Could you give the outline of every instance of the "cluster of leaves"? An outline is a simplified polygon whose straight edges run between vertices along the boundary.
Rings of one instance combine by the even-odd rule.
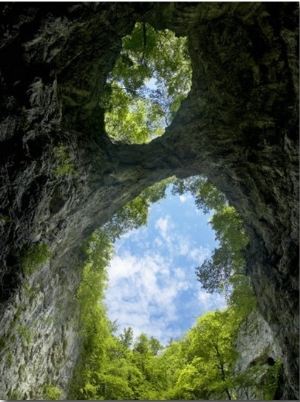
[[[43,397],[47,400],[60,400],[62,395],[62,392],[57,387],[52,385],[53,384],[47,384],[44,386],[43,393]]]
[[[112,246],[107,235],[103,231],[99,230],[91,235],[86,249],[87,259],[84,268],[80,285],[76,295],[80,308],[81,333],[84,341],[84,347],[86,351],[90,350],[99,355],[104,354],[103,341],[108,335],[107,326],[106,310],[103,303],[97,302],[104,299],[104,293],[107,283],[107,267],[111,258],[112,252]],[[99,334],[96,338],[94,334]]]
[[[99,230],[91,236],[85,250],[87,258],[83,271],[81,282],[76,295],[80,310],[80,324],[83,343],[80,360],[74,373],[71,392],[81,396],[79,399],[88,399],[89,395],[88,391],[84,389],[90,385],[91,377],[97,375],[105,355],[108,348],[107,341],[109,337],[109,322],[106,313],[106,309],[103,302],[105,289],[107,282],[107,273],[106,268],[110,260],[112,248],[109,239],[104,233]]]
[[[59,146],[54,147],[53,151],[53,155],[55,162],[55,171],[54,173],[56,178],[60,178],[60,177],[65,175],[72,176],[76,176],[77,172],[75,166],[73,162],[69,151],[67,147],[61,144],[57,145]]]
[[[33,340],[34,335],[32,331],[24,325],[20,325],[18,328],[18,334],[24,347],[30,344]]]
[[[168,30],[156,31],[151,25],[144,23],[137,23],[131,34],[123,38],[122,51],[109,78],[110,94],[110,99],[106,108],[105,122],[108,135],[115,141],[120,141],[130,143],[146,143],[163,134],[165,126],[170,123],[179,107],[181,102],[186,96],[190,89],[191,75],[191,67],[185,38],[176,38],[174,33]]]
[[[215,248],[210,259],[206,259],[201,266],[196,269],[196,274],[199,281],[207,292],[212,293],[216,292],[220,293],[223,292],[228,296],[229,292],[236,281],[236,276],[241,275],[246,275],[246,265],[244,255],[248,240],[241,218],[237,211],[231,206],[229,206],[225,196],[213,186],[213,184],[206,178],[202,176],[196,176],[183,180],[175,180],[173,190],[173,194],[182,194],[189,191],[194,196],[196,205],[200,209],[205,213],[214,210],[209,222],[216,234],[216,238],[219,242],[219,246]]]
[[[43,243],[36,245],[29,249],[24,251],[21,256],[21,264],[24,275],[29,275],[33,274],[34,271],[39,268],[39,266],[47,261],[47,260],[51,255],[51,254],[48,248],[47,244]]]
[[[232,308],[224,311],[208,312],[198,319],[196,324],[186,335],[182,341],[179,341],[181,351],[185,361],[184,366],[180,373],[170,394],[171,399],[214,399],[218,400],[227,399],[231,399],[235,381],[234,370],[234,365],[238,356],[233,347],[233,342],[241,317],[237,316]]]

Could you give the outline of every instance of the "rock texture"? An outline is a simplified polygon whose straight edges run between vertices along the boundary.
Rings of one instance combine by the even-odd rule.
[[[183,177],[203,173],[222,191],[243,217],[250,239],[247,255],[248,268],[258,299],[260,311],[282,348],[285,373],[282,399],[298,399],[298,315],[298,52],[298,3],[1,3],[0,10],[0,180],[0,270],[2,333],[8,342],[1,341],[1,359],[9,351],[9,330],[24,291],[24,276],[21,269],[22,254],[40,243],[46,243],[53,256],[30,279],[36,298],[20,317],[33,325],[35,319],[40,322],[55,309],[55,317],[49,338],[50,325],[36,325],[36,337],[44,340],[47,349],[38,342],[31,343],[30,356],[42,356],[39,364],[29,356],[19,375],[18,384],[23,396],[28,397],[41,383],[50,382],[65,387],[73,365],[63,374],[57,358],[48,360],[56,346],[64,341],[63,328],[75,328],[76,309],[70,302],[80,279],[78,246],[99,225],[105,222],[118,208],[138,194],[144,187],[174,174]],[[147,145],[113,145],[104,131],[104,105],[108,95],[105,82],[120,51],[122,37],[131,31],[136,21],[146,21],[158,29],[173,29],[177,35],[187,35],[193,70],[192,90],[163,136]],[[12,387],[8,375],[15,370],[2,363],[0,377],[1,398],[6,399]],[[66,356],[76,359],[76,335],[71,335],[65,344]],[[13,340],[12,348],[19,364],[25,354],[21,349],[20,340]],[[50,303],[42,307],[42,300]],[[39,376],[34,372],[39,366]]]
[[[26,281],[19,292],[7,303],[0,322],[1,331],[0,346],[0,370],[1,374],[0,385],[0,394],[2,398],[18,400],[25,399],[50,399],[45,392],[45,387],[50,385],[58,387],[63,396],[67,390],[80,349],[80,342],[77,305],[74,299],[74,292],[77,281],[74,277],[74,273],[68,271],[70,266],[61,266],[59,272],[50,267],[48,262]]]
[[[258,311],[253,311],[241,325],[239,329],[237,338],[235,342],[235,348],[239,354],[238,360],[236,363],[236,373],[239,374],[243,373],[248,369],[254,366],[258,366],[262,369],[259,375],[261,377],[267,372],[269,365],[278,360],[282,361],[283,356],[282,351],[275,338],[274,340],[272,331],[267,323]],[[259,384],[257,380],[254,386],[237,390],[237,400],[264,400],[262,390],[255,386]]]

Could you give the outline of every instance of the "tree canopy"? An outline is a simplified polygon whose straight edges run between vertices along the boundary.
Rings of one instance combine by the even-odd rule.
[[[209,222],[216,235],[216,239],[219,243],[218,247],[214,249],[211,258],[205,260],[202,265],[196,268],[196,275],[198,280],[206,291],[210,293],[223,293],[228,294],[232,288],[234,281],[234,276],[239,275],[246,275],[246,264],[244,256],[246,247],[248,243],[248,238],[241,218],[236,210],[228,204],[226,197],[206,178],[202,176],[194,176],[183,180],[175,179],[173,188],[172,190],[173,194],[182,194],[189,191],[194,197],[196,206],[205,213],[212,211],[212,215]]]

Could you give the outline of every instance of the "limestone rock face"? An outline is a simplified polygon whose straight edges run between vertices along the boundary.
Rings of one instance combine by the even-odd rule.
[[[18,293],[7,303],[0,320],[1,331],[0,346],[0,370],[1,374],[0,387],[0,395],[8,399],[18,400],[23,399],[49,399],[45,393],[45,386],[54,385],[62,391],[62,396],[67,391],[72,372],[80,351],[80,341],[77,306],[74,299],[74,292],[78,281],[74,279],[74,273],[68,273],[69,266],[60,268],[61,272],[54,273],[50,268],[48,262],[38,269],[39,271],[26,280]]]
[[[9,392],[15,392],[9,379],[18,384],[23,396],[36,393],[43,382],[65,387],[78,351],[76,308],[71,301],[80,280],[80,244],[98,226],[108,220],[117,209],[138,194],[144,187],[174,174],[180,177],[187,177],[193,174],[204,174],[224,193],[243,218],[250,238],[246,261],[258,299],[260,312],[269,325],[282,350],[285,373],[283,396],[288,399],[298,398],[298,320],[299,314],[298,295],[298,3],[28,3],[0,3],[0,243],[0,284],[1,314],[1,362],[0,383],[1,397],[6,400]],[[173,29],[177,35],[187,35],[193,70],[192,89],[163,137],[145,145],[112,144],[104,131],[104,108],[107,97],[106,79],[120,51],[122,37],[130,33],[136,21],[146,21],[158,29]],[[23,254],[42,243],[46,244],[52,256],[29,279],[24,277],[21,267]],[[27,310],[18,315],[25,327],[35,328],[34,341],[26,351],[21,341],[10,337],[14,332],[12,324],[17,311],[23,306]],[[56,356],[62,354],[59,348],[66,337],[64,360],[71,359],[68,372],[63,372]],[[34,293],[35,299],[22,304],[26,279]],[[17,356],[16,363],[9,364],[9,349]],[[54,317],[52,324],[41,324],[47,316]]]
[[[281,349],[273,335],[271,328],[269,326],[258,311],[253,311],[241,325],[239,329],[237,338],[235,342],[235,350],[239,353],[239,357],[236,363],[236,373],[239,374],[243,373],[252,366],[259,366],[261,370],[260,376],[266,373],[269,367],[268,363],[271,359],[271,364],[275,361],[279,360],[281,361],[283,357]],[[255,385],[246,389],[241,389],[237,391],[237,398],[240,400],[263,400],[263,393]]]

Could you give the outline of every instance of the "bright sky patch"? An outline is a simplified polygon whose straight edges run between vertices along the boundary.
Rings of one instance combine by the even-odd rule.
[[[116,255],[112,260],[108,271],[109,275],[109,287],[106,293],[106,300],[109,318],[118,322],[120,332],[126,327],[132,327],[136,336],[143,332],[160,340],[161,344],[167,344],[170,338],[176,339],[182,336],[194,323],[196,318],[208,310],[225,307],[225,301],[222,296],[208,294],[201,287],[200,283],[196,281],[195,267],[201,265],[205,258],[209,257],[213,249],[217,244],[214,238],[214,234],[208,225],[209,215],[203,215],[195,206],[194,201],[191,195],[173,196],[167,190],[167,198],[151,206],[148,226],[129,232],[115,243]]]

